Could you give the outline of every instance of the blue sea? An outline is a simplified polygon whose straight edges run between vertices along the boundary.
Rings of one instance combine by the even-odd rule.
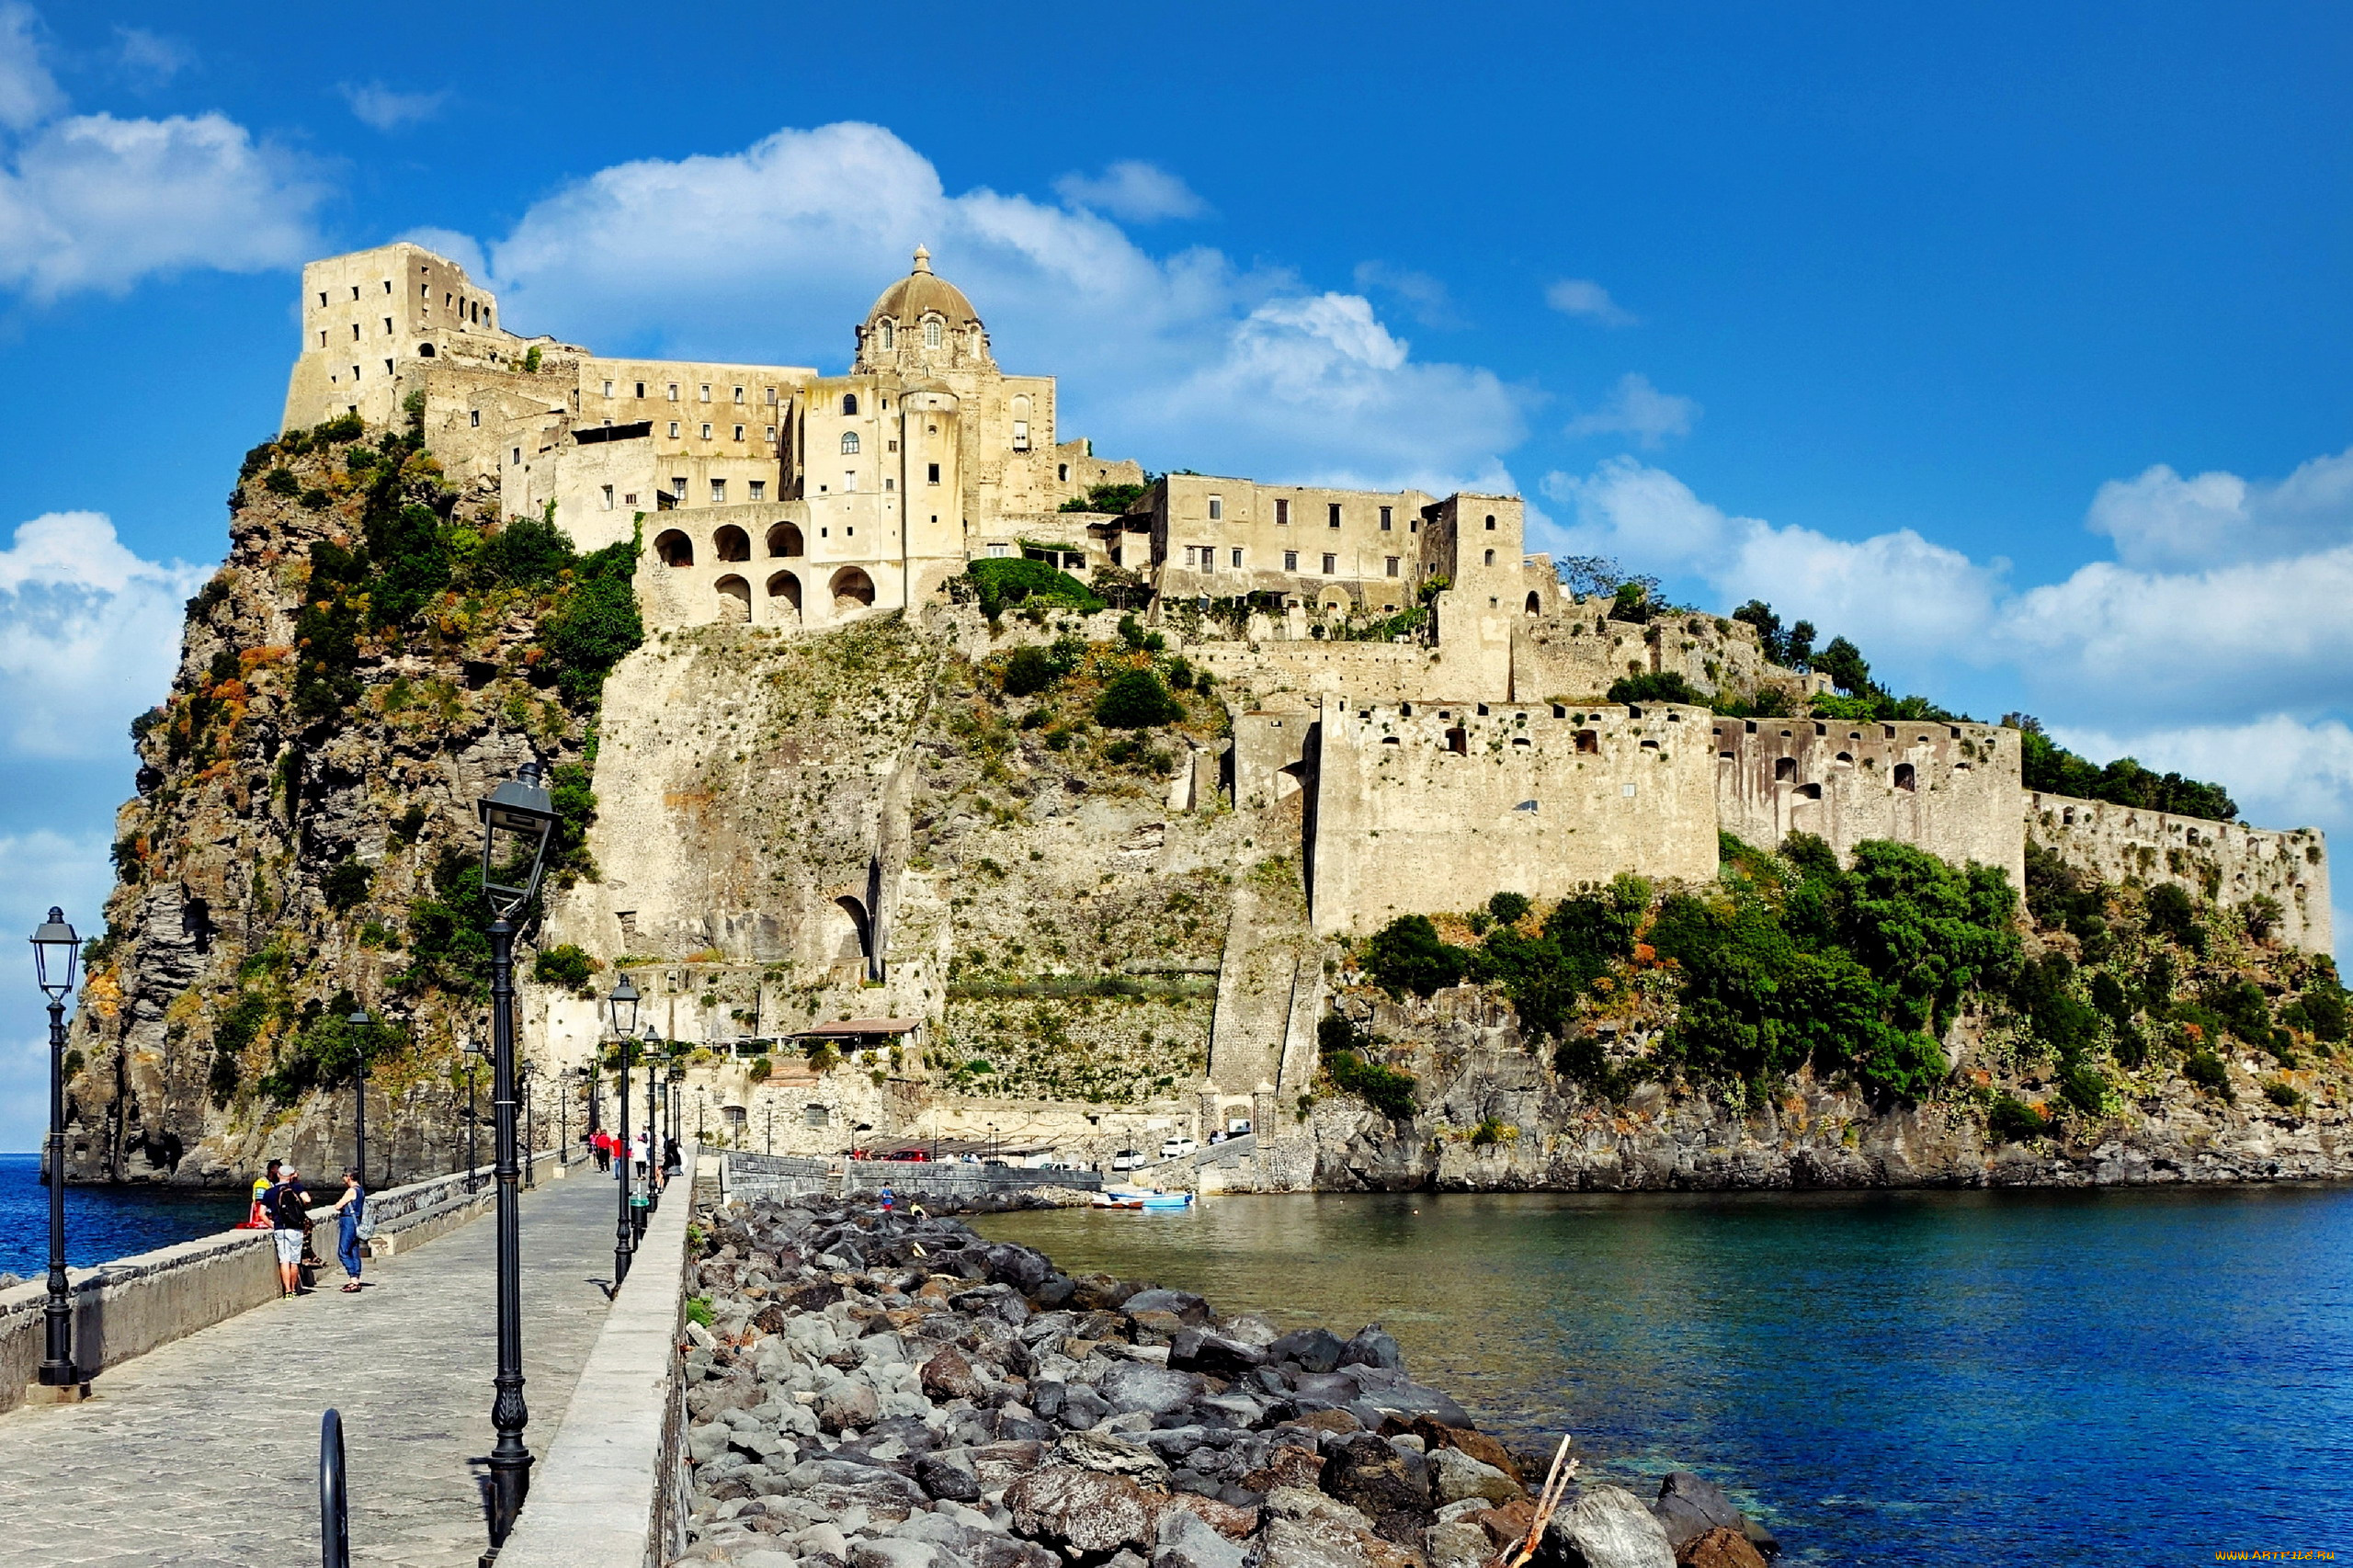
[[[1594,1471],[1632,1481],[1687,1467],[1718,1481],[1781,1535],[1785,1564],[2212,1563],[2222,1552],[2353,1552],[2353,1192],[2340,1188],[1685,1197],[1451,1194],[1211,1197],[1188,1215],[1074,1210],[989,1217],[981,1229],[1042,1247],[1074,1273],[1098,1269],[1203,1292],[1220,1311],[1263,1310],[1286,1325],[1385,1324],[1405,1348],[1409,1371],[1452,1392],[1489,1427],[1534,1448],[1572,1431]]]
[[[65,1193],[68,1264],[80,1267],[229,1229],[243,1221],[248,1210],[245,1193],[160,1191],[151,1188],[69,1186]],[[37,1153],[0,1153],[0,1273],[14,1273],[29,1279],[46,1277],[48,1251],[47,1190],[40,1179],[40,1160]]]

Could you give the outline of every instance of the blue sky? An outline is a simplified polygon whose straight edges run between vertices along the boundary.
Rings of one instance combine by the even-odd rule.
[[[2347,108],[2353,24],[2337,7],[1716,6],[1023,8],[748,9],[699,28],[633,7],[525,8],[32,6],[0,2],[0,459],[10,483],[0,548],[0,927],[58,900],[95,927],[112,808],[129,790],[128,719],[165,689],[183,598],[224,548],[223,499],[239,453],[273,431],[295,338],[295,272],[303,259],[413,234],[449,247],[500,290],[506,324],[597,347],[843,366],[854,321],[920,241],[977,301],[1006,366],[1063,376],[1063,430],[1148,463],[1290,479],[1518,488],[1539,511],[1538,547],[1608,551],[1720,610],[1756,594],[1859,641],[1886,677],[1988,717],[2023,707],[2084,748],[2222,778],[2258,824],[2353,830],[2353,744],[2344,672],[2353,650],[2353,225]],[[1,1029],[0,1148],[28,1146],[37,1113],[29,1029]]]

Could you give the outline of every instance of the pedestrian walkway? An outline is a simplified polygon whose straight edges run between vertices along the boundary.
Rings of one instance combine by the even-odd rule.
[[[341,1294],[339,1269],[323,1270],[318,1293],[253,1310],[99,1375],[97,1399],[78,1405],[22,1408],[0,1419],[0,1564],[46,1568],[97,1564],[164,1568],[307,1568],[319,1562],[316,1474],[320,1413],[337,1406],[346,1424],[353,1562],[437,1568],[473,1564],[488,1543],[475,1459],[487,1455],[496,1437],[489,1420],[495,1362],[495,1221],[486,1216],[408,1253],[368,1265],[368,1290]],[[616,1197],[612,1182],[579,1167],[521,1196],[522,1306],[529,1448],[546,1454],[608,1304],[597,1283],[610,1278]]]

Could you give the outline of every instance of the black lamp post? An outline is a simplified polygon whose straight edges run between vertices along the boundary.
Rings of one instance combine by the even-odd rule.
[[[49,1189],[49,1260],[45,1355],[38,1371],[38,1385],[53,1389],[78,1388],[84,1381],[73,1362],[71,1309],[67,1300],[63,1167],[65,1153],[63,1057],[66,1040],[63,1001],[74,992],[79,949],[77,934],[64,920],[62,908],[52,906],[45,922],[33,936],[38,986],[47,994],[50,1021],[50,1124],[47,1164]]]
[[[367,1073],[373,1020],[363,1006],[357,1009],[346,1018],[354,1038],[355,1067],[355,1165],[364,1188],[367,1179],[365,1109]]]
[[[531,761],[477,804],[483,829],[483,881],[494,915],[491,926],[497,1246],[497,1366],[492,1417],[498,1435],[488,1460],[492,1482],[491,1544],[503,1545],[528,1494],[532,1457],[521,1439],[529,1418],[523,1391],[520,1336],[518,1186],[516,1143],[516,1069],[513,968],[514,915],[534,898],[543,869],[546,848],[556,820],[539,762]]]
[[[607,999],[608,1020],[616,1037],[619,1060],[617,1100],[620,1142],[615,1152],[614,1166],[619,1200],[615,1252],[615,1290],[627,1278],[634,1249],[628,1138],[628,1078],[630,1055],[634,1047],[639,994],[625,972]]]
[[[535,1187],[535,1162],[536,1145],[534,1099],[531,1088],[535,1067],[532,1062],[527,1060],[520,1063],[517,1074],[522,1095],[524,1119],[522,1161],[524,1187]]]
[[[654,1212],[658,1210],[660,1186],[658,1179],[660,1151],[655,1145],[657,1119],[656,1101],[660,1074],[655,1069],[665,1059],[666,1051],[655,1049],[661,1043],[650,1020],[645,1026],[647,1058],[644,1074],[646,1085],[645,1133],[648,1150],[645,1203],[638,1217],[638,1233],[641,1240],[646,1224]]]
[[[479,1118],[476,1107],[476,1075],[478,1064],[483,1053],[479,1044],[470,1037],[463,1051],[468,1097],[465,1119],[467,1124],[466,1189],[470,1195],[478,1189],[478,1170],[477,1131]]]

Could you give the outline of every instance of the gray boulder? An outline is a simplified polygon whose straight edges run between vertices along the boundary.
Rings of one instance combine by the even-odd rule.
[[[1662,1482],[1658,1496],[1650,1507],[1672,1547],[1678,1551],[1688,1542],[1712,1528],[1740,1528],[1741,1515],[1719,1487],[1690,1471],[1671,1471]]]
[[[1364,1327],[1344,1346],[1336,1364],[1340,1366],[1363,1365],[1396,1369],[1402,1366],[1403,1357],[1396,1341],[1379,1324]]]
[[[1117,1413],[1143,1412],[1157,1415],[1177,1410],[1205,1392],[1201,1378],[1143,1362],[1122,1360],[1104,1374],[1097,1388],[1101,1395]]]
[[[1169,1466],[1153,1448],[1104,1432],[1073,1432],[1063,1435],[1052,1449],[1053,1461],[1112,1474],[1128,1475],[1154,1489],[1166,1489]]]
[[[1136,1293],[1122,1303],[1120,1310],[1131,1317],[1143,1312],[1169,1312],[1188,1324],[1198,1326],[1208,1323],[1210,1316],[1207,1301],[1201,1297],[1188,1291],[1161,1289],[1152,1289]]]
[[[1133,1481],[1126,1477],[1058,1463],[1037,1470],[1007,1488],[1004,1500],[1018,1533],[1074,1557],[1111,1552],[1124,1547],[1152,1548],[1156,1542],[1156,1511]]]
[[[1267,1359],[1276,1361],[1291,1360],[1310,1373],[1328,1373],[1337,1366],[1347,1345],[1328,1330],[1318,1327],[1282,1335],[1267,1346]]]
[[[1574,1503],[1556,1513],[1547,1528],[1544,1542],[1545,1552],[1559,1568],[1675,1568],[1675,1553],[1657,1520],[1635,1495],[1613,1485],[1599,1484],[1586,1488]]]
[[[977,1502],[983,1494],[980,1483],[971,1465],[959,1459],[926,1453],[914,1462],[915,1478],[930,1497],[969,1504]]]
[[[1243,1568],[1245,1549],[1212,1528],[1200,1515],[1187,1508],[1171,1507],[1162,1514],[1157,1529],[1157,1544],[1152,1558],[1152,1568]]]
[[[1434,1500],[1441,1506],[1469,1499],[1490,1499],[1500,1504],[1525,1495],[1524,1489],[1500,1470],[1451,1447],[1442,1447],[1428,1454]]]

